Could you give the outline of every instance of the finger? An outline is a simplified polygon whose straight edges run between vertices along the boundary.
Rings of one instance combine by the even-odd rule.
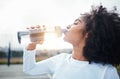
[[[43,44],[44,40],[40,40],[38,41],[34,42],[37,44]]]
[[[43,30],[46,30],[46,26],[44,24],[43,26]]]
[[[30,27],[31,29],[35,29],[35,27],[33,26]]]
[[[32,26],[30,27],[25,28],[29,30],[31,29],[34,29],[36,27]]]
[[[28,29],[29,29],[29,27],[25,28]]]
[[[36,26],[37,30],[38,29],[42,27],[39,25]]]

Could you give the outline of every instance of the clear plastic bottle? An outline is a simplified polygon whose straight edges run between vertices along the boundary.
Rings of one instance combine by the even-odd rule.
[[[37,25],[39,26],[27,28],[27,31],[19,31],[17,34],[19,43],[21,43],[21,36],[28,35],[30,36],[30,40],[31,42],[40,41],[41,43],[44,42],[45,36],[48,32],[48,34],[53,34],[57,36],[58,37],[62,36],[62,34],[67,32],[67,29],[63,28],[59,27],[61,26],[49,27],[44,26],[46,25],[41,26]]]

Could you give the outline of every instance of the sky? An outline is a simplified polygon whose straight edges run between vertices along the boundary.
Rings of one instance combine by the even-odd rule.
[[[17,46],[18,48],[21,46],[18,42],[17,37],[17,32],[23,30],[25,30],[27,26],[28,27],[38,25],[45,25],[48,27],[56,26],[58,25],[62,27],[64,27],[72,23],[78,16],[79,18],[80,13],[83,13],[88,11],[91,9],[91,5],[98,5],[101,3],[109,9],[110,9],[114,6],[118,6],[117,7],[120,12],[120,0],[0,0],[0,46],[8,46],[8,42],[11,42],[12,47],[16,48]],[[63,38],[56,39],[56,37],[53,41],[53,39],[50,41],[46,43],[47,48],[50,48],[52,43],[53,44],[55,40],[58,46],[59,45],[61,48],[64,47],[71,46],[67,43],[66,43],[62,40],[61,39]],[[27,43],[26,39],[23,43],[24,46],[25,42]],[[52,47],[56,47],[56,44],[55,46]],[[59,41],[61,42],[58,42]]]

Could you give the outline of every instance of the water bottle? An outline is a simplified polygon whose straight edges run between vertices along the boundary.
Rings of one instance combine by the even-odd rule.
[[[67,31],[67,29],[65,28],[61,28],[60,26],[50,27],[46,27],[45,25],[41,26],[37,25],[39,26],[27,28],[27,31],[19,31],[17,32],[18,42],[21,43],[21,36],[28,35],[30,36],[30,40],[31,42],[40,41],[42,44],[44,42],[46,34],[50,34],[48,35],[53,34],[57,37],[61,37],[63,33],[66,33]]]

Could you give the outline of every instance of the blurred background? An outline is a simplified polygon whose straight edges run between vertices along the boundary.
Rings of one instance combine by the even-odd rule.
[[[76,18],[80,16],[80,14],[88,11],[91,9],[91,5],[98,5],[101,3],[109,9],[112,9],[115,5],[120,13],[120,0],[0,0],[0,79],[7,79],[6,75],[4,74],[10,74],[6,71],[12,71],[10,67],[11,67],[16,70],[17,67],[21,68],[20,74],[21,73],[22,73],[22,57],[23,53],[22,49],[26,46],[29,41],[29,37],[28,36],[22,37],[22,43],[20,44],[18,43],[17,34],[18,31],[26,30],[27,27],[29,27],[37,25],[44,25],[50,28],[51,27],[58,26],[65,27],[70,24],[73,23]],[[57,54],[65,52],[67,53],[71,53],[72,49],[72,46],[62,40],[64,35],[59,38],[53,37],[49,39],[47,39],[43,45],[39,45],[37,46],[38,52],[36,56],[36,60],[39,61],[47,58]],[[45,77],[40,78],[42,79],[47,79],[48,77],[49,76]],[[19,74],[16,74],[17,77]],[[20,75],[19,77],[19,78],[21,79]],[[120,69],[119,66],[118,69]],[[24,77],[27,78],[29,77]]]

